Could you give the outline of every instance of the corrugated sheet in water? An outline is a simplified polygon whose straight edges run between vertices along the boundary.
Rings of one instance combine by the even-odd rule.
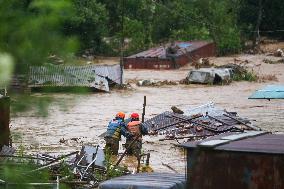
[[[49,65],[47,66],[34,66],[30,68],[29,83],[29,87],[58,87],[62,86],[63,87],[89,87],[94,88],[105,91],[109,91],[109,84],[108,80],[112,81],[119,84],[121,82],[120,75],[121,71],[119,65],[100,65],[78,66],[59,66]]]

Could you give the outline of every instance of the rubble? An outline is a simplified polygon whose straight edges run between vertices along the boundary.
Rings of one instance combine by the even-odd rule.
[[[265,58],[264,60],[263,58],[263,62],[269,64],[277,64],[284,63],[284,59],[283,58],[281,59],[277,59],[277,60]]]
[[[127,169],[113,166],[106,157],[104,152],[102,148],[98,146],[83,146],[80,152],[76,151],[68,154],[56,157],[46,154],[40,154],[25,156],[14,156],[15,149],[6,147],[2,149],[0,155],[1,159],[1,163],[0,169],[2,168],[1,166],[5,166],[5,161],[16,165],[20,163],[22,165],[29,164],[29,167],[36,167],[35,169],[28,171],[29,174],[34,173],[36,174],[43,170],[47,170],[51,179],[50,185],[63,183],[67,184],[73,188],[83,187],[88,188],[97,187],[100,182],[110,178],[110,175],[115,174],[108,172],[119,170],[120,175],[123,175],[131,173]],[[3,183],[0,182],[0,188],[2,183],[8,187],[11,183],[6,181]],[[38,186],[46,185],[46,183],[37,183]],[[29,185],[34,185],[34,183],[25,183]],[[111,165],[113,168],[111,171],[109,168]],[[18,183],[12,183],[15,185]]]
[[[210,64],[209,58],[200,58],[199,60],[193,63],[193,65],[196,69],[203,68],[209,68],[214,66],[214,64]]]
[[[174,113],[180,114],[184,114],[184,112],[180,109],[175,106],[172,106],[171,108]]]
[[[275,53],[274,51],[274,56],[277,57],[284,57],[284,53],[282,49],[277,49]]]
[[[51,54],[47,59],[49,63],[56,65],[64,64],[64,60],[56,55],[55,54]]]
[[[147,127],[151,134],[153,134],[165,136],[165,138],[160,140],[188,139],[191,140],[197,140],[211,136],[217,135],[228,132],[243,132],[246,130],[261,130],[257,127],[253,126],[251,122],[247,119],[239,117],[236,112],[229,112],[225,110],[215,107],[213,103],[209,103],[198,107],[186,110],[183,115],[175,113],[169,112],[165,112],[154,117],[150,119],[143,123]]]
[[[137,82],[137,86],[157,86],[172,85],[178,85],[179,83],[179,82],[167,80],[160,81],[158,80],[151,79],[149,80],[141,80]]]
[[[9,156],[14,154],[16,150],[14,148],[4,145],[1,150],[0,152],[0,156]]]

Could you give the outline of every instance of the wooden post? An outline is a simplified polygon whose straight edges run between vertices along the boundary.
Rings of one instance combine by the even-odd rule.
[[[137,159],[138,163],[137,168],[137,173],[141,172],[140,171],[141,161],[140,163],[141,159],[141,155],[138,155]]]
[[[144,123],[145,118],[145,114],[146,100],[146,96],[144,96],[143,110],[142,117],[142,123]]]
[[[135,136],[137,137],[135,138],[134,139],[125,150],[124,152],[119,159],[115,165],[116,166],[118,166],[122,160],[124,156],[125,156],[128,151],[134,144],[139,138],[141,136],[137,135],[139,136]]]
[[[10,120],[10,98],[5,96],[6,97],[0,97],[0,152],[4,145],[10,146],[10,130],[9,126]]]

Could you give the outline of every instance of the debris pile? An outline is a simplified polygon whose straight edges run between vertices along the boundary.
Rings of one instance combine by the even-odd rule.
[[[4,145],[1,150],[0,152],[0,156],[9,156],[14,154],[16,150],[14,148],[6,146],[7,145]]]
[[[276,60],[272,59],[274,60],[266,58],[262,60],[264,61],[262,62],[269,64],[277,64],[284,63],[284,59],[278,59]]]
[[[209,60],[209,58],[200,58],[199,60],[193,63],[193,65],[196,69],[203,68],[209,68],[214,66],[214,64],[211,64]]]
[[[186,111],[184,115],[170,112],[165,112],[154,117],[148,120],[144,123],[150,131],[151,134],[165,135],[165,138],[160,140],[165,140],[182,139],[187,138],[191,140],[194,140],[216,135],[227,132],[242,132],[245,130],[259,130],[259,128],[253,126],[249,120],[239,117],[236,112],[230,112],[223,110],[216,109],[212,103],[210,103],[200,107]]]
[[[55,65],[59,65],[64,63],[64,60],[58,56],[54,54],[50,54],[52,55],[48,56],[47,60],[49,64],[50,63]]]
[[[277,49],[275,52],[267,54],[267,56],[271,56],[268,58],[268,57],[263,59],[263,62],[269,64],[277,64],[284,63],[284,51],[281,49]]]
[[[274,51],[274,56],[277,57],[284,57],[284,53],[282,49],[277,49],[275,53]]]
[[[137,82],[137,86],[157,86],[172,85],[178,85],[179,83],[179,82],[167,80],[160,81],[158,80],[151,79],[149,80],[141,80]]]
[[[1,166],[5,166],[6,162],[17,164],[19,163],[24,164],[33,164],[36,168],[28,172],[31,173],[40,173],[40,171],[47,170],[49,174],[50,179],[50,183],[37,183],[37,186],[42,186],[47,185],[55,186],[61,183],[69,185],[73,188],[84,187],[86,188],[97,187],[100,182],[110,178],[114,175],[122,175],[129,174],[129,171],[124,168],[116,167],[111,169],[111,164],[108,159],[105,155],[104,151],[98,146],[83,146],[80,152],[76,151],[68,154],[57,157],[52,156],[47,154],[38,154],[35,156],[17,156],[12,154],[16,151],[7,148],[2,149],[3,153],[0,153],[1,161]],[[17,183],[11,183],[0,178],[4,182],[0,182],[0,188],[2,184],[8,186],[12,184],[17,186]],[[25,183],[29,185],[34,183]]]

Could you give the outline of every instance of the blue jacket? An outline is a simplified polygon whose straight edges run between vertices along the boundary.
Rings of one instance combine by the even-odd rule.
[[[123,136],[128,138],[130,135],[130,134],[126,129],[125,123],[124,123],[122,119],[112,119],[114,120],[110,121],[107,128],[106,137],[109,137],[114,138],[119,140],[121,139],[121,135],[123,135]]]

